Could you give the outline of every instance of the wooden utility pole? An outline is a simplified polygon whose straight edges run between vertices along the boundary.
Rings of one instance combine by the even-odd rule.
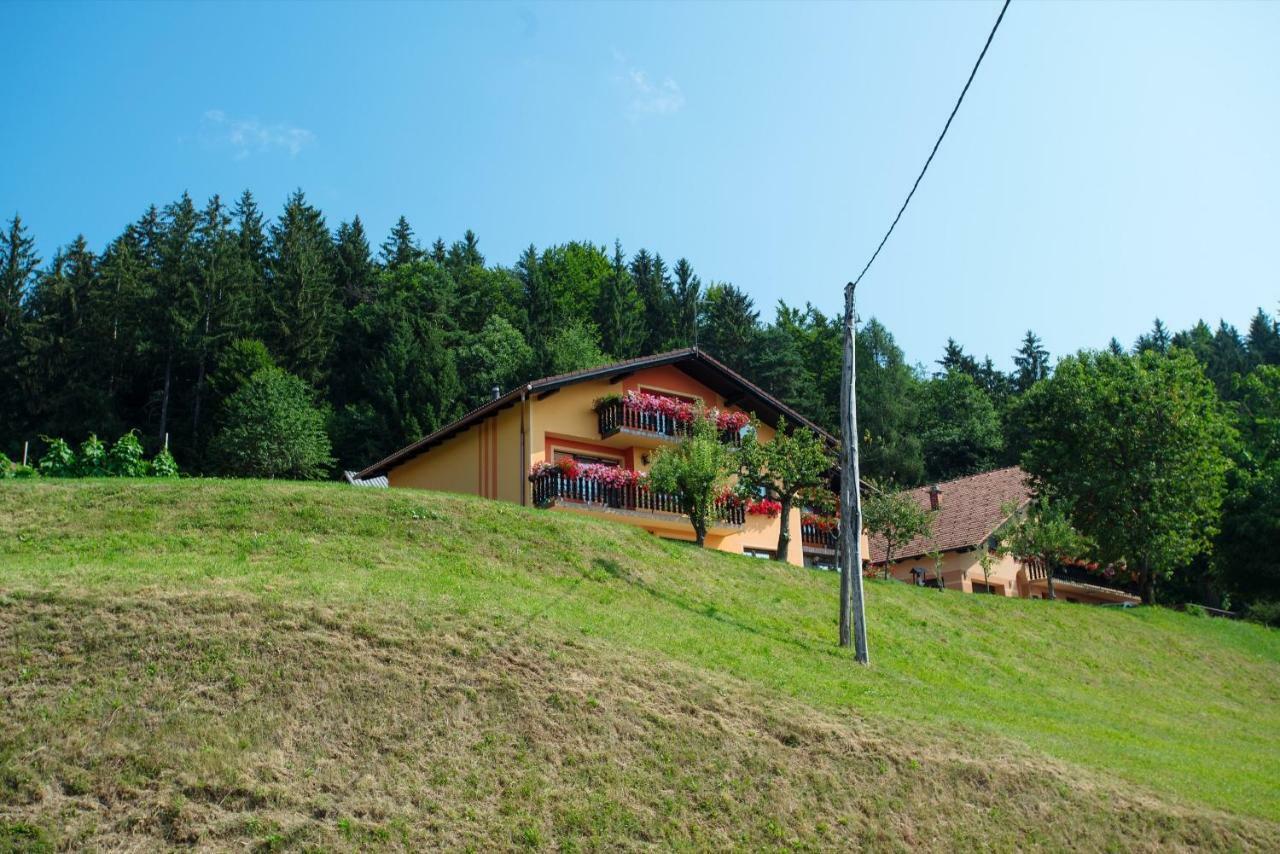
[[[851,282],[845,286],[844,346],[840,415],[842,439],[841,469],[840,574],[840,647],[850,647],[852,630],[856,661],[869,664],[863,596],[861,541],[862,524],[856,406],[856,340],[854,298],[855,285]]]

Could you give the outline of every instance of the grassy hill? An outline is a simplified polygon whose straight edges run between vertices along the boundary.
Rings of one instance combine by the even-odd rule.
[[[875,581],[867,588],[873,667],[861,670],[836,646],[836,577],[667,542],[632,529],[557,513],[440,494],[246,481],[104,482],[4,482],[0,495],[0,848],[79,846],[138,848],[196,843],[211,848],[519,847],[960,848],[1280,848],[1280,632],[1149,608],[1124,611],[946,593]]]

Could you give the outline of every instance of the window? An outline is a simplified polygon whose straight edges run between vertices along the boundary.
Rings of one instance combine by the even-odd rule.
[[[772,550],[749,547],[743,547],[743,555],[761,559],[773,559],[775,552]]]
[[[572,459],[582,465],[594,464],[612,467],[620,467],[621,461],[616,458],[602,457],[566,451],[556,450],[553,453],[553,461],[558,462],[564,459]]]
[[[1001,595],[1003,592],[1003,588],[995,585],[991,585],[980,582],[972,582],[972,592],[976,594],[981,593],[996,594]]]

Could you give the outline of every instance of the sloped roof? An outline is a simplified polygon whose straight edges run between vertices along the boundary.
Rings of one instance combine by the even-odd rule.
[[[1030,500],[1031,494],[1026,472],[1015,466],[940,483],[940,509],[934,513],[933,530],[929,536],[916,538],[895,550],[894,560],[916,557],[935,551],[945,551],[973,547],[988,539],[1009,517],[1004,508],[1011,503],[1020,508]],[[870,538],[871,562],[876,563],[885,560],[886,546],[883,537],[873,534]],[[931,484],[905,492],[922,508],[929,509]]]
[[[484,404],[444,427],[357,473],[356,478],[365,479],[386,474],[389,470],[425,452],[500,410],[516,404],[524,396],[535,394],[545,395],[559,388],[579,382],[604,378],[618,380],[639,370],[674,364],[694,379],[719,392],[741,409],[755,412],[760,419],[771,426],[776,426],[779,416],[784,416],[789,421],[812,429],[833,447],[838,443],[835,437],[720,362],[697,348],[693,347],[623,361],[594,368],[537,379],[516,388]]]

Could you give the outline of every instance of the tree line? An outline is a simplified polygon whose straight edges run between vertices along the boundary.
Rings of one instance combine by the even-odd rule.
[[[151,453],[168,443],[185,472],[321,476],[363,467],[483,403],[492,393],[528,379],[696,344],[830,431],[838,431],[842,335],[841,320],[811,305],[776,304],[770,319],[733,283],[701,278],[687,258],[669,263],[659,251],[577,241],[524,251],[513,265],[489,263],[471,230],[455,242],[422,242],[403,216],[375,249],[358,216],[334,228],[299,189],[273,218],[246,191],[231,205],[216,195],[199,207],[187,194],[163,207],[151,206],[98,251],[81,236],[43,260],[20,216],[10,220],[0,242],[0,451],[16,458],[28,439],[40,453],[42,435],[80,442],[90,435],[119,436],[137,428]],[[865,476],[906,487],[1024,461],[1029,449],[1026,399],[1054,371],[1050,353],[1030,330],[1005,370],[948,339],[933,366],[911,365],[884,324],[867,317],[858,328],[859,422]],[[1263,369],[1280,364],[1280,334],[1275,320],[1260,308],[1243,333],[1224,321],[1172,332],[1159,320],[1129,347],[1113,339],[1108,349],[1116,359],[1189,354],[1234,430],[1225,507],[1239,510],[1220,525],[1243,542],[1269,528],[1244,522],[1275,510],[1266,418],[1274,418],[1274,389]],[[293,446],[257,429],[262,419],[278,419]],[[1186,564],[1208,564],[1207,550]]]

